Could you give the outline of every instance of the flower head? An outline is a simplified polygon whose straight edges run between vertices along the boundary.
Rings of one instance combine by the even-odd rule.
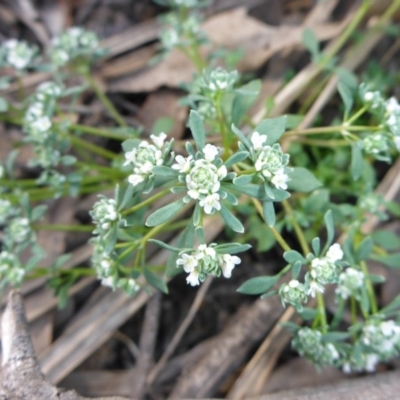
[[[253,133],[251,137],[251,142],[253,146],[254,150],[260,150],[263,146],[267,139],[267,136],[265,135],[260,135],[260,133],[256,131]]]

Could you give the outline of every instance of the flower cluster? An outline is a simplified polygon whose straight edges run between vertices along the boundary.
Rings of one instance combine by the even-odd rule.
[[[316,365],[321,367],[331,365],[337,365],[340,355],[334,344],[330,343],[325,343],[323,340],[323,336],[321,332],[307,327],[305,327],[298,330],[292,341],[292,347],[298,351],[300,355],[311,361]]]
[[[163,47],[166,51],[169,51],[176,47],[184,47],[182,48],[197,46],[206,40],[204,33],[200,29],[201,20],[197,15],[193,14],[188,15],[183,21],[177,13],[169,13],[162,18],[162,22],[167,26],[160,34],[160,40]]]
[[[179,181],[187,185],[187,196],[183,199],[187,203],[192,200],[196,200],[203,209],[206,214],[212,214],[217,210],[221,210],[220,200],[223,195],[221,191],[221,181],[228,175],[227,168],[222,164],[222,160],[218,156],[220,153],[220,149],[208,143],[202,150],[201,155],[205,158],[199,158],[195,160],[193,156],[190,155],[186,158],[180,155],[176,156],[176,163],[172,165],[172,168],[179,171]]]
[[[395,97],[386,100],[383,98],[380,92],[372,89],[366,84],[362,83],[359,88],[359,93],[365,107],[383,123],[380,125],[381,131],[367,134],[366,135],[363,140],[364,151],[379,160],[388,162],[391,160],[390,153],[390,148],[393,147],[399,151],[400,151],[400,105]]]
[[[16,286],[21,284],[25,276],[26,272],[22,266],[19,260],[15,255],[8,251],[4,250],[0,252],[0,281],[3,284],[0,284],[0,289],[6,283]]]
[[[341,266],[337,263],[343,258],[343,252],[339,244],[336,243],[331,245],[326,254],[325,257],[318,258],[318,257],[312,259],[310,271],[307,275],[306,279],[308,282],[308,294],[315,298],[315,293],[323,293],[325,284],[337,283],[339,278],[339,271]]]
[[[141,288],[134,278],[120,277],[118,267],[118,262],[115,254],[106,251],[102,238],[98,236],[92,239],[91,242],[94,248],[91,260],[92,265],[96,271],[98,278],[103,286],[111,287],[114,290],[119,288],[129,295],[133,295]]]
[[[252,149],[251,150],[251,155],[254,162],[255,169],[263,180],[270,182],[278,189],[286,190],[289,177],[287,174],[287,167],[289,160],[289,155],[282,152],[280,145],[276,143],[271,146],[263,144],[267,141],[267,136],[255,131],[251,136]]]
[[[209,92],[215,93],[232,90],[239,77],[238,71],[234,70],[229,72],[219,66],[218,68],[210,70],[204,70],[202,74],[196,82],[200,94],[205,94]]]
[[[307,302],[307,295],[305,285],[294,279],[287,283],[282,284],[279,290],[279,295],[281,299],[283,307],[287,303],[292,305],[296,307],[300,312],[302,309],[301,303]]]
[[[384,221],[388,219],[388,214],[384,211],[385,207],[385,200],[381,194],[373,193],[375,192],[371,192],[363,195],[359,197],[358,204],[359,208],[365,213],[369,213],[375,215],[379,220]]]
[[[365,281],[364,273],[354,268],[349,267],[343,272],[339,275],[338,286],[336,289],[336,293],[340,298],[345,300],[352,296],[354,296],[359,302],[361,299],[361,295],[360,290],[363,286]]]
[[[27,43],[23,41],[19,41],[15,39],[10,39],[2,44],[0,48],[0,66],[4,66],[13,68],[18,71],[22,71],[26,69],[31,66],[36,56],[38,50],[36,46],[32,46]]]
[[[90,214],[93,220],[96,225],[96,228],[93,233],[98,234],[103,234],[109,231],[113,224],[117,223],[121,218],[121,217],[117,209],[116,203],[114,199],[109,199],[104,196],[99,196],[102,198],[97,202],[95,203],[92,210]]]
[[[58,67],[62,67],[77,59],[85,59],[89,62],[103,55],[103,51],[100,48],[100,43],[96,34],[79,27],[72,27],[60,35],[52,40],[52,45],[49,51],[49,56],[53,64]]]
[[[164,132],[157,135],[150,135],[153,145],[146,141],[137,142],[133,142],[133,148],[125,153],[125,160],[124,166],[128,165],[132,165],[133,169],[133,173],[128,178],[128,180],[134,187],[150,178],[151,179],[155,177],[152,171],[153,167],[163,165],[171,149],[172,142],[164,143],[167,136]]]
[[[190,251],[185,251],[177,261],[176,263],[178,267],[182,266],[185,272],[189,274],[186,280],[192,286],[198,285],[205,280],[208,275],[219,277],[221,274],[226,278],[230,278],[234,267],[241,262],[239,257],[228,254],[221,254],[214,248],[216,244],[211,244],[208,246],[205,244],[200,244],[197,249],[193,249]]]

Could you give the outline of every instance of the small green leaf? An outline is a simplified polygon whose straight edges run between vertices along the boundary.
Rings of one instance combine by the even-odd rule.
[[[224,184],[224,188],[228,188],[229,189],[238,191],[247,195],[251,197],[256,198],[262,200],[266,197],[265,196],[264,190],[262,186],[253,184],[249,184],[245,186],[238,186],[231,184],[226,184],[228,183]]]
[[[241,151],[234,154],[230,157],[228,159],[224,164],[228,168],[235,164],[244,160],[248,157],[249,154],[246,150],[245,152]]]
[[[289,250],[285,252],[284,251],[283,258],[290,264],[292,264],[298,261],[299,261],[303,264],[306,263],[306,259],[298,252],[295,250]]]
[[[47,210],[48,206],[46,205],[40,205],[36,207],[31,211],[30,220],[31,218],[31,222],[34,222],[42,218],[45,213]]]
[[[160,225],[167,221],[173,217],[181,210],[185,203],[181,199],[165,206],[159,209],[154,212],[148,217],[146,222],[146,226],[152,227]]]
[[[361,175],[363,171],[364,163],[361,147],[360,148],[361,142],[356,142],[358,143],[352,143],[351,148],[351,164],[350,168],[351,174],[354,180],[358,180]]]
[[[350,88],[345,84],[343,82],[339,82],[337,87],[340,95],[344,104],[345,111],[345,115],[348,116],[353,106],[353,94]]]
[[[228,227],[229,227],[234,231],[239,233],[243,233],[244,232],[244,228],[242,224],[225,206],[221,205],[221,209],[220,211],[221,215]]]
[[[158,119],[157,119],[152,127],[151,131],[153,135],[154,134],[157,135],[161,133],[168,133],[172,130],[174,123],[174,119],[171,117],[163,117]]]
[[[173,169],[169,167],[163,166],[154,166],[152,169],[153,174],[154,174],[163,178],[173,179],[178,177],[179,173],[178,171]]]
[[[323,335],[321,339],[322,342],[327,343],[342,341],[347,339],[352,336],[350,332],[328,332]]]
[[[253,130],[258,132],[262,135],[266,135],[267,137],[265,144],[270,146],[277,142],[281,137],[285,131],[286,127],[286,116],[281,116],[281,117],[266,119],[262,120]]]
[[[302,262],[299,260],[293,263],[291,271],[292,273],[292,279],[297,279],[300,273],[302,265]]]
[[[276,220],[275,211],[274,207],[273,202],[269,201],[264,201],[263,204],[263,216],[265,220],[269,227],[273,227],[275,224]]]
[[[169,245],[168,244],[156,239],[150,239],[147,241],[154,243],[160,247],[173,252],[178,253],[180,252],[180,249],[173,246]]]
[[[318,310],[313,308],[304,307],[301,313],[299,314],[302,320],[309,321],[314,319],[318,313]]]
[[[368,274],[367,277],[371,282],[378,283],[383,283],[387,280],[386,279],[384,276],[375,274]]]
[[[243,118],[249,109],[258,97],[261,87],[261,80],[254,80],[235,90],[235,96],[233,100],[231,112],[232,118],[232,123],[237,126],[241,123]]]
[[[400,248],[400,239],[394,232],[390,231],[382,230],[377,231],[372,233],[372,237],[375,243],[379,246],[386,250],[392,251]]]
[[[367,259],[371,253],[372,252],[374,243],[371,237],[366,237],[360,244],[356,251],[356,259],[357,261],[361,261]]]
[[[252,146],[250,142],[244,134],[233,124],[232,123],[231,128],[234,133],[238,138],[246,147],[248,149],[250,149]]]
[[[118,203],[118,209],[121,210],[125,207],[132,198],[133,196],[134,190],[134,186],[130,184],[128,184],[124,193],[121,201],[119,205]]]
[[[385,256],[377,255],[372,255],[370,258],[379,262],[389,267],[393,268],[400,269],[400,253],[392,253],[394,254],[383,255]]]
[[[269,276],[255,277],[248,280],[241,285],[236,291],[243,294],[258,295],[262,294],[266,292],[275,285],[275,283],[279,280],[279,276]]]
[[[133,149],[138,147],[138,146],[141,142],[141,140],[137,139],[128,139],[121,143],[121,147],[122,146],[124,152],[127,152],[133,150]]]
[[[214,249],[220,254],[235,254],[239,253],[244,252],[251,248],[252,246],[248,244],[232,243],[225,243],[227,244],[223,244],[215,246]]]
[[[147,282],[152,286],[158,290],[166,294],[168,294],[168,288],[164,280],[160,277],[152,272],[148,269],[147,268],[143,268],[143,272]]]
[[[249,184],[251,182],[254,175],[252,174],[248,174],[250,175],[241,175],[233,179],[233,183],[238,186],[245,186]]]
[[[310,192],[322,186],[322,184],[310,171],[305,168],[301,167],[295,167],[288,173],[290,180],[288,183],[288,189],[297,192],[306,193]]]
[[[192,110],[190,111],[189,122],[189,126],[196,144],[198,150],[203,150],[205,146],[205,140],[206,136],[204,127],[202,119],[196,111]]]
[[[302,42],[305,48],[310,52],[314,59],[318,56],[319,52],[319,48],[320,48],[318,40],[316,36],[312,30],[308,28],[307,28],[303,31],[302,38]]]
[[[326,246],[324,247],[328,248],[331,244],[333,241],[335,233],[334,224],[331,210],[329,210],[325,213],[324,218],[324,219],[327,231],[327,239]]]
[[[192,221],[193,219],[193,224],[196,228],[200,223],[201,217],[201,212],[202,214],[201,208],[198,203],[197,201],[194,209],[193,216]]]
[[[312,248],[315,255],[316,256],[318,257],[320,253],[320,239],[317,237],[315,237],[312,241]]]

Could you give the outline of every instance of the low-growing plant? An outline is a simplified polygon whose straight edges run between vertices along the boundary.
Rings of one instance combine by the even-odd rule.
[[[284,115],[252,123],[248,112],[259,96],[261,85],[260,80],[244,81],[238,71],[217,66],[215,53],[208,60],[199,49],[208,40],[200,28],[200,19],[193,11],[207,2],[192,0],[157,0],[160,4],[171,7],[171,13],[162,20],[169,26],[161,32],[162,53],[177,48],[192,60],[198,71],[192,82],[185,84],[189,94],[181,101],[192,108],[187,122],[192,138],[176,143],[163,132],[141,140],[139,130],[130,127],[90,74],[92,64],[104,54],[96,35],[81,28],[71,28],[55,39],[45,55],[34,46],[12,39],[2,44],[0,51],[0,66],[10,72],[0,80],[1,89],[18,86],[16,99],[8,94],[0,98],[0,120],[18,126],[25,136],[0,167],[0,225],[2,232],[0,259],[1,288],[20,285],[26,279],[45,276],[65,304],[68,289],[80,276],[96,274],[103,285],[121,289],[130,295],[150,286],[167,293],[167,279],[183,271],[190,286],[200,285],[208,276],[230,278],[241,261],[239,254],[248,250],[252,241],[262,251],[277,245],[282,248],[284,265],[276,275],[253,277],[239,286],[238,291],[245,294],[280,297],[283,306],[293,306],[307,325],[286,324],[293,333],[292,347],[318,366],[332,365],[347,371],[373,371],[377,363],[391,359],[400,353],[400,295],[383,308],[378,304],[375,289],[385,278],[368,272],[368,260],[375,260],[392,268],[400,268],[400,240],[390,232],[378,231],[368,236],[361,229],[369,214],[385,221],[390,213],[400,217],[400,207],[374,193],[376,185],[375,160],[390,163],[400,152],[400,105],[394,97],[389,98],[370,82],[358,83],[356,76],[335,67],[334,54],[325,55],[311,32],[305,32],[304,39],[315,63],[320,63],[324,71],[338,73],[341,104],[336,123],[304,129],[297,127],[303,118],[299,115]],[[92,268],[63,268],[68,256],[62,255],[50,267],[41,264],[44,255],[34,232],[45,229],[92,232]],[[47,210],[42,201],[53,198],[103,192],[107,188],[116,188],[113,199],[101,194],[90,212],[93,225],[47,225],[38,222]],[[103,129],[75,123],[74,112],[78,98],[90,89],[96,94],[118,127]],[[206,242],[206,220],[220,217],[231,234],[232,242]],[[33,148],[33,155],[28,164],[36,178],[19,179],[16,174],[16,159],[19,149],[27,144]],[[47,72],[53,77],[26,96],[23,76],[38,70]],[[82,133],[122,141],[122,154],[112,152],[83,138]],[[165,265],[149,264],[148,249],[152,242],[171,253]],[[325,294],[335,292],[336,311],[332,316],[325,307]],[[396,0],[385,15],[386,20],[400,5]],[[298,247],[292,248],[286,236],[297,237]],[[358,20],[366,13],[370,1],[359,9]],[[348,307],[350,311],[350,326],[343,315]],[[93,162],[94,155],[102,162]]]

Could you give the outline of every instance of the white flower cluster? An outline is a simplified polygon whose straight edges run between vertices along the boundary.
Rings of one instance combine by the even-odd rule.
[[[132,164],[133,168],[133,173],[128,177],[128,181],[134,186],[135,186],[154,176],[152,172],[153,167],[163,165],[167,152],[170,147],[170,143],[163,144],[167,136],[164,132],[158,135],[150,135],[153,145],[146,141],[142,141],[138,146],[125,153],[125,160],[124,166]]]
[[[220,201],[221,197],[220,189],[222,180],[227,176],[227,168],[222,164],[222,160],[218,157],[220,149],[211,144],[207,144],[202,151],[204,158],[194,160],[192,156],[184,157],[180,155],[175,156],[176,164],[172,164],[172,168],[180,172],[179,180],[187,185],[187,194],[183,201],[188,202],[193,199],[199,201],[199,205],[203,208],[206,214],[212,214],[217,210],[221,209]]]
[[[323,337],[321,332],[307,327],[305,327],[298,330],[292,341],[292,347],[296,349],[299,353],[302,356],[319,366],[337,365],[340,355],[333,343],[325,343],[322,339]]]
[[[220,277],[221,273],[226,278],[230,278],[234,267],[241,262],[239,257],[226,254],[220,254],[214,249],[214,245],[207,246],[206,244],[201,244],[189,254],[185,253],[181,254],[181,256],[177,261],[177,267],[182,266],[185,272],[189,274],[186,280],[192,287],[198,285],[205,280],[208,275]]]
[[[24,217],[15,217],[8,221],[7,228],[6,226],[5,233],[4,241],[10,248],[15,244],[25,243],[29,241],[34,234],[34,233],[31,227],[28,219]]]
[[[324,293],[324,285],[332,283],[337,283],[339,275],[338,272],[340,268],[337,263],[339,261],[343,258],[343,252],[339,244],[335,243],[336,244],[331,245],[326,254],[325,257],[319,258],[314,258],[311,262],[311,268],[309,274],[308,285],[308,289],[307,293],[314,298],[316,293]]]
[[[229,72],[219,66],[218,68],[210,70],[205,70],[200,78],[196,81],[196,85],[200,93],[215,92],[227,91],[232,90],[239,77],[238,71],[234,70]]]
[[[109,199],[103,196],[99,201],[95,203],[92,210],[90,214],[93,220],[96,225],[96,230],[92,233],[97,233],[101,234],[105,232],[109,231],[112,225],[119,221],[121,217],[117,209],[116,203],[114,199]]]
[[[345,300],[349,298],[352,294],[358,301],[362,298],[359,290],[363,287],[365,281],[365,277],[363,272],[358,270],[354,268],[349,267],[343,272],[339,275],[339,279],[338,286],[336,289],[336,294],[341,298]]]
[[[37,46],[32,46],[25,42],[14,39],[10,39],[2,44],[0,51],[0,66],[8,66],[13,68],[18,71],[22,71],[29,67],[30,63],[31,65],[37,53]]]
[[[377,194],[373,192],[361,195],[358,201],[358,205],[364,212],[369,213],[374,215],[382,221],[387,220],[388,216],[385,211],[385,200],[381,194]]]
[[[129,295],[133,295],[141,288],[134,278],[119,277],[117,262],[113,254],[109,254],[106,252],[103,244],[101,238],[97,237],[90,240],[94,247],[93,254],[91,260],[92,265],[96,271],[98,278],[103,286],[111,287],[113,290],[120,288]]]
[[[13,254],[4,250],[0,252],[0,287],[1,289],[6,282],[14,286],[18,285],[22,282],[26,272],[22,266],[18,258]]]
[[[0,226],[5,224],[8,219],[15,214],[16,210],[12,204],[8,199],[4,199],[0,198]]]
[[[354,345],[361,349],[356,356],[353,354],[348,355],[346,359],[342,362],[342,368],[345,373],[368,371],[369,372],[374,372],[378,363],[386,361],[400,354],[400,325],[396,322],[392,320],[385,321],[375,320],[369,320],[364,326],[359,337]]]
[[[270,182],[278,189],[286,190],[289,179],[285,169],[289,161],[289,155],[282,152],[280,145],[276,143],[272,146],[264,145],[267,139],[267,135],[262,135],[256,131],[251,135],[252,151],[252,157],[255,164],[255,168],[262,178]]]
[[[294,279],[287,283],[282,284],[279,290],[279,295],[281,299],[283,305],[285,308],[286,303],[290,304],[296,307],[299,311],[303,308],[301,304],[307,301],[307,295],[305,285]]]
[[[72,27],[60,35],[52,40],[52,45],[49,51],[49,55],[51,60],[57,67],[61,67],[78,58],[85,58],[90,60],[101,55],[100,44],[98,37],[95,33],[79,27]]]

